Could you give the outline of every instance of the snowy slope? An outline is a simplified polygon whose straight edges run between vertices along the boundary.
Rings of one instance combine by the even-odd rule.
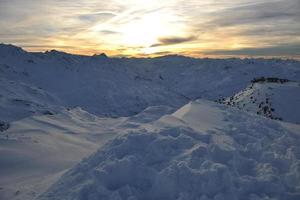
[[[70,111],[55,115],[43,115],[26,118],[22,120],[11,123],[9,129],[0,135],[0,188],[0,199],[32,199],[41,192],[52,184],[64,171],[78,162],[81,158],[86,156],[93,152],[99,146],[96,142],[101,135],[96,136],[95,131],[100,129],[102,124],[100,120],[94,116],[90,116],[89,118],[84,117],[85,112],[78,110]],[[89,120],[87,121],[82,120],[83,117]],[[88,134],[92,130],[95,134]]]
[[[72,107],[79,106],[92,113],[102,116],[126,116],[135,114],[150,106],[157,105],[166,105],[176,107],[185,103],[187,98],[177,94],[151,81],[140,78],[134,70],[130,66],[124,65],[121,61],[101,56],[85,57],[87,56],[78,56],[55,51],[43,53],[29,53],[13,46],[2,45],[0,48],[0,68],[2,72],[0,75],[0,79],[8,84],[3,84],[3,90],[1,94],[2,101],[9,102],[7,99],[18,99],[27,101],[27,97],[20,99],[17,95],[22,93],[14,94],[15,88],[10,86],[9,81],[21,85],[25,85],[29,88],[38,88],[41,92],[50,96],[57,101],[50,102],[52,106]],[[40,104],[49,104],[49,100],[37,99]],[[3,116],[2,120],[7,121],[11,121],[11,116]],[[40,96],[37,95],[31,95],[33,101]],[[7,112],[14,112],[13,110]]]
[[[42,53],[31,53],[14,46],[1,44],[0,49],[0,78],[1,82],[0,99],[10,105],[10,99],[16,99],[33,102],[38,102],[39,106],[44,105],[48,110],[51,105],[55,107],[70,107],[79,106],[91,113],[101,116],[129,116],[140,112],[149,106],[166,105],[176,109],[192,100],[199,98],[214,100],[226,96],[230,96],[245,88],[254,77],[265,76],[281,77],[300,82],[300,62],[290,60],[239,59],[197,59],[178,56],[166,56],[152,59],[124,58],[109,58],[104,55],[92,56],[84,56],[68,54],[63,52],[53,51]],[[23,99],[17,96],[26,92],[18,91],[17,95],[14,94],[15,88],[26,90],[38,90],[37,94],[25,94]],[[16,116],[28,116],[28,111],[38,114],[40,109],[30,108],[23,108],[27,112],[17,113]],[[2,114],[0,120],[5,121],[13,121],[12,117]],[[15,113],[14,109],[10,106],[6,112]],[[52,101],[37,96],[51,97]],[[11,87],[10,82],[17,85]]]
[[[141,126],[139,130],[122,135],[109,142],[88,158],[84,160],[62,176],[63,177],[38,199],[49,200],[62,199],[66,200],[117,199],[158,199],[171,200],[218,199],[223,200],[228,199],[232,200],[245,199],[284,199],[295,200],[300,198],[300,134],[299,136],[300,126],[295,125],[291,128],[285,123],[271,120],[228,107],[205,101],[200,100],[186,105],[173,114],[164,116],[158,120]]]
[[[147,109],[139,114],[131,117],[111,118],[100,118],[85,111],[78,107],[73,109],[58,111],[58,113],[51,115],[38,115],[31,117],[27,117],[10,124],[10,128],[0,134],[0,199],[18,200],[33,199],[45,190],[52,184],[68,169],[85,157],[89,155],[109,140],[117,135],[132,131],[139,127],[142,124],[151,122],[163,115],[171,112],[169,107],[160,106]]]
[[[277,119],[293,123],[297,123],[300,124],[300,109],[298,109],[300,106],[300,84],[296,82],[269,82],[265,81],[263,82],[259,82],[253,83],[245,89],[238,93],[232,96],[222,100],[219,102],[236,107],[243,110],[248,111],[271,118],[272,119]]]
[[[0,78],[0,83],[1,87],[0,94],[0,119],[4,120],[9,122],[21,119],[32,115],[53,114],[58,110],[60,110],[60,107],[56,98],[51,95],[40,88],[38,88],[29,84],[24,83],[16,81],[12,81],[8,79],[4,78]]]

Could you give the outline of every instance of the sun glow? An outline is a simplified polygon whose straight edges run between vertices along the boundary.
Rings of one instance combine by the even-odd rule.
[[[180,25],[176,26],[169,22],[171,18],[172,20],[172,16],[160,13],[152,13],[141,17],[141,18],[127,24],[121,28],[122,38],[122,43],[126,45],[133,46],[137,46],[148,47],[158,42],[158,39],[165,36],[177,34],[181,34],[182,31]]]
[[[113,18],[105,23],[96,23],[89,31],[82,34],[81,37],[86,38],[88,36],[94,41],[96,40],[102,47],[106,44],[102,43],[109,40],[110,48],[122,54],[129,55],[138,55],[145,54],[147,55],[155,53],[159,51],[165,51],[164,47],[156,45],[160,43],[160,38],[177,37],[186,37],[189,33],[186,24],[182,23],[178,17],[173,13],[166,10],[155,11],[155,9],[141,14],[135,10],[131,10],[121,14],[117,17]],[[102,35],[100,38],[98,34],[106,30],[112,30],[115,34]],[[118,47],[123,47],[122,50]]]
[[[51,49],[56,49],[67,52],[91,55],[104,52],[111,56],[153,56],[169,54],[178,54],[198,56],[207,55],[226,56],[236,52],[236,56],[242,55],[249,52],[249,47],[256,51],[250,55],[282,55],[294,57],[298,57],[299,35],[297,16],[298,1],[292,0],[287,3],[283,0],[273,1],[255,2],[248,0],[223,1],[207,0],[203,1],[189,0],[121,0],[99,1],[95,0],[87,1],[60,1],[44,0],[49,3],[39,4],[34,1],[12,0],[0,1],[0,22],[1,26],[0,35],[1,42],[11,43],[24,48],[29,51],[45,51]],[[270,11],[268,6],[277,8]],[[280,13],[287,13],[287,15],[280,15]],[[270,14],[265,18],[265,13]]]

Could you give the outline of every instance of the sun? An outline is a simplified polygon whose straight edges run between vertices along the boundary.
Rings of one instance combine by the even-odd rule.
[[[87,35],[92,41],[96,41],[103,48],[104,46],[110,48],[110,50],[121,51],[122,54],[130,55],[143,54],[150,54],[159,51],[166,51],[165,47],[152,45],[160,43],[160,38],[175,37],[173,36],[183,37],[188,34],[188,29],[186,25],[179,16],[172,12],[167,10],[151,9],[152,10],[131,10],[120,14],[104,23],[97,23],[86,32],[81,35],[84,39]],[[103,34],[104,29],[107,33],[107,30],[117,34]],[[109,44],[106,42],[109,41]]]
[[[150,13],[139,18],[125,25],[121,28],[122,38],[122,43],[127,46],[133,46],[148,47],[158,42],[159,38],[170,35],[173,35],[179,31],[177,27],[173,25],[170,21],[171,16],[169,16],[163,13]]]

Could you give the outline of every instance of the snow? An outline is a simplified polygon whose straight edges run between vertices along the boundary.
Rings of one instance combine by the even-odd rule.
[[[12,45],[0,45],[0,199],[22,200],[41,199],[146,199],[190,199],[213,200],[224,199],[300,199],[300,131],[298,106],[299,102],[300,63],[294,60],[260,59],[198,59],[179,56],[166,56],[155,58],[111,58],[104,55],[86,56],[74,55],[53,50],[43,53],[30,53]],[[272,113],[273,118],[282,118],[283,121],[272,120],[256,114],[259,110],[259,104],[252,103],[251,95],[259,101],[268,101],[274,109]],[[254,78],[263,76],[292,80],[283,84],[271,83],[255,83],[249,86]],[[231,96],[236,103],[234,107],[213,102],[220,98],[230,100]]]
[[[244,110],[268,117],[274,119],[278,119],[289,122],[296,123],[300,124],[300,109],[296,109],[300,107],[300,83],[295,82],[277,83],[271,83],[266,82],[262,83],[256,83],[252,84],[245,89],[221,102],[238,108]]]
[[[193,128],[194,129],[199,130],[203,132],[214,129],[215,130],[222,128],[225,124],[222,117],[219,112],[214,109],[211,109],[211,107],[207,107],[206,104],[199,100],[200,101],[191,102],[181,108],[172,115],[182,120],[188,124],[188,126]],[[202,114],[198,115],[199,110],[200,110]]]
[[[161,106],[147,108],[145,111],[131,117],[111,118],[101,118],[87,112],[79,107],[62,111],[53,115],[37,115],[25,118],[11,123],[9,129],[0,134],[0,189],[0,199],[33,199],[45,190],[52,184],[69,168],[76,164],[84,157],[89,155],[112,138],[125,132],[134,130],[144,123],[153,121],[157,119],[162,115],[170,112],[170,108]]]
[[[162,118],[135,131],[120,135],[106,144],[95,153],[64,174],[60,180],[38,199],[156,199],[274,199],[300,199],[300,160],[299,135],[300,127],[298,126],[295,133],[286,129],[281,123],[253,115],[205,101],[198,100],[184,107],[170,116],[186,123],[165,123]],[[209,131],[207,123],[214,124],[209,120],[204,122],[199,120],[194,127],[195,119],[202,119],[211,111],[224,121],[223,129],[213,127]],[[202,132],[201,126],[205,126],[206,132]]]
[[[68,54],[63,52],[53,51],[42,53],[31,53],[14,46],[1,44],[0,49],[0,77],[2,89],[0,91],[1,99],[1,106],[7,109],[5,116],[0,116],[2,121],[13,121],[16,115],[18,119],[38,113],[42,109],[48,110],[52,107],[74,107],[78,106],[91,113],[103,117],[107,116],[111,117],[130,116],[138,113],[150,106],[167,106],[177,109],[190,101],[200,98],[212,100],[233,95],[246,87],[253,78],[263,76],[285,78],[300,82],[300,71],[299,62],[290,60],[241,59],[197,59],[178,56],[166,56],[152,59],[122,58],[112,58],[101,56],[84,56]],[[14,109],[15,99],[33,102],[28,106],[18,105],[23,108]],[[13,113],[9,117],[7,113]]]
[[[72,166],[76,163],[83,157],[88,155],[95,150],[99,145],[93,142],[88,139],[93,135],[87,135],[88,130],[94,130],[96,125],[89,123],[89,128],[85,128],[85,123],[78,120],[72,120],[63,115],[55,116],[46,115],[44,116],[37,116],[24,119],[20,121],[12,122],[10,129],[1,134],[0,143],[1,141],[0,150],[1,159],[0,162],[0,188],[0,199],[31,199],[51,185],[67,168]]]

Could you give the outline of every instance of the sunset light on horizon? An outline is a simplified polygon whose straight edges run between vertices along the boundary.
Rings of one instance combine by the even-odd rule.
[[[109,1],[49,0],[40,1],[30,0],[0,0],[0,42],[17,45],[29,51],[45,51],[53,49],[77,54],[90,55],[104,53],[110,56],[148,57],[172,54],[177,54],[198,57],[269,57],[300,58],[300,0],[261,0],[255,1],[245,0],[221,1],[209,0],[202,1],[190,0],[168,0],[164,1],[152,0],[130,0],[126,1],[116,0]]]

